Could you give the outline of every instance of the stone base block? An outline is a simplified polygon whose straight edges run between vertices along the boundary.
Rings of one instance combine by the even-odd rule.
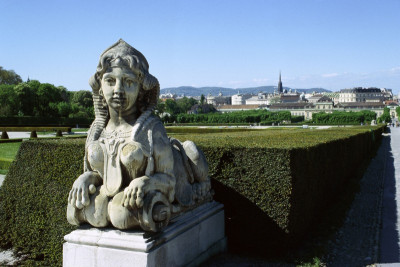
[[[172,220],[165,230],[160,233],[145,233],[141,231],[123,231],[112,229],[102,229],[92,228],[75,230],[63,238],[67,241],[63,246],[63,267],[117,266],[196,266],[211,256],[226,250],[226,241],[224,225],[224,212],[222,204],[215,202],[209,202]]]

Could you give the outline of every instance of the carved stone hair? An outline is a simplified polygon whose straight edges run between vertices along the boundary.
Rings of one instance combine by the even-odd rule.
[[[109,119],[108,108],[105,102],[101,86],[101,80],[104,73],[113,65],[123,65],[130,68],[138,77],[138,81],[141,85],[136,103],[139,116],[132,130],[132,139],[134,140],[137,134],[146,122],[149,117],[156,106],[159,95],[160,88],[158,80],[148,72],[149,65],[144,55],[121,39],[120,40],[108,48],[101,54],[98,66],[95,74],[90,78],[89,83],[92,88],[93,92],[94,109],[95,113],[95,119],[89,130],[86,144],[98,139],[102,131],[106,125]]]

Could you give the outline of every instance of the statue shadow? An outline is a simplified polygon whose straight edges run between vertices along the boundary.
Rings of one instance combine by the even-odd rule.
[[[281,257],[287,253],[289,246],[288,241],[289,235],[284,231],[262,210],[249,200],[234,190],[212,178],[212,187],[215,191],[214,200],[224,204],[225,218],[225,229],[228,240],[228,251],[231,253],[272,259]]]
[[[398,263],[400,259],[399,249],[400,251],[399,242],[399,235],[397,227],[398,215],[398,210],[396,198],[396,181],[394,159],[393,155],[392,150],[390,150],[386,160],[386,164],[383,196],[382,203],[382,211],[380,239],[379,263]]]

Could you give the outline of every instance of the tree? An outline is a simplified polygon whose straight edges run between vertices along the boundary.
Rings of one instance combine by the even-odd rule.
[[[4,68],[0,66],[0,84],[16,85],[17,84],[22,82],[22,81],[21,77],[17,74],[16,74],[14,70],[8,70],[2,69]]]
[[[28,83],[20,83],[14,87],[14,90],[17,96],[19,104],[20,112],[22,112],[22,114],[26,116],[30,116],[34,115],[34,111],[36,100],[36,93],[31,87]]]
[[[93,107],[93,102],[92,93],[91,91],[81,90],[80,91],[72,92],[71,92],[72,94],[71,103],[73,103],[83,107],[88,108]]]
[[[205,103],[205,98],[204,94],[201,94],[200,103],[202,105],[206,104]]]
[[[64,86],[59,86],[57,87],[56,87],[59,91],[62,101],[67,102],[69,102],[70,98],[69,100],[69,94],[67,90]]]
[[[177,105],[179,109],[179,113],[186,113],[190,110],[193,105],[197,104],[197,100],[193,99],[195,98],[190,98],[184,97],[183,98],[176,100]]]
[[[378,123],[382,123],[383,122],[387,123],[391,121],[390,111],[389,108],[385,107],[384,110],[383,114],[378,118]]]
[[[165,102],[165,109],[169,114],[173,115],[178,114],[180,113],[178,105],[175,101],[171,99],[167,99]]]
[[[160,115],[164,113],[165,111],[166,106],[164,102],[160,99],[158,99],[157,105],[155,109],[155,113],[158,115]]]
[[[13,116],[18,114],[19,108],[19,103],[17,95],[15,91],[14,90],[14,85],[3,84],[1,85],[0,86],[0,116]]]
[[[39,102],[38,109],[39,116],[45,116],[54,115],[52,112],[56,111],[57,113],[58,109],[59,108],[56,108],[52,105],[49,104],[54,103],[56,107],[57,103],[62,102],[63,100],[62,95],[62,91],[54,86],[54,85],[47,83],[41,83],[37,91],[38,101]]]

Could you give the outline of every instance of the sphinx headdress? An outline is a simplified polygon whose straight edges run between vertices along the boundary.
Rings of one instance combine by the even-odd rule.
[[[158,80],[148,72],[149,65],[143,54],[128,44],[124,40],[120,39],[101,54],[98,66],[95,74],[90,78],[89,83],[93,90],[93,96],[95,115],[95,119],[88,133],[87,144],[91,141],[98,139],[108,120],[108,110],[104,103],[104,102],[101,90],[101,78],[106,71],[111,67],[127,67],[137,74],[139,82],[142,84],[142,89],[139,93],[138,98],[136,102],[140,113],[132,131],[132,138],[134,141],[138,132],[143,126],[148,124],[147,120],[156,106],[159,95],[160,88]]]

